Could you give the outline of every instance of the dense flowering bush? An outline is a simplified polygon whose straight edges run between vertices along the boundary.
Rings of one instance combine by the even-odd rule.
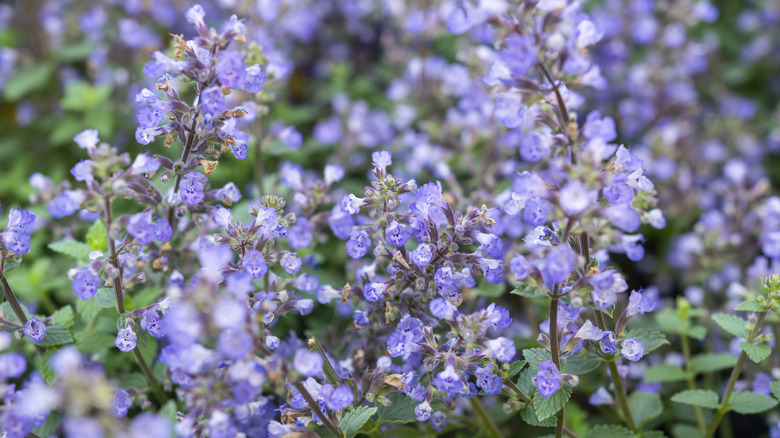
[[[773,1],[532,0],[350,1],[332,0],[94,1],[49,0],[0,6],[1,161],[0,200],[8,219],[0,234],[0,437],[355,437],[480,436],[659,437],[780,436],[780,357],[773,354],[780,307],[780,207],[774,152],[780,147],[778,62],[780,10]]]

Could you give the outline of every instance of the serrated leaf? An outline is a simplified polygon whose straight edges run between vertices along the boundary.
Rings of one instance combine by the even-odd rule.
[[[345,437],[350,438],[360,431],[365,423],[378,411],[377,407],[360,406],[346,413],[342,418],[341,427],[345,435]]]
[[[745,341],[740,343],[740,346],[743,350],[753,362],[758,363],[762,361],[768,357],[771,353],[771,349],[768,345],[762,344],[752,344]]]
[[[517,375],[527,363],[525,360],[519,360],[511,363],[507,372],[506,377],[510,379]]]
[[[112,308],[116,307],[116,296],[112,288],[99,288],[95,297],[96,302],[100,307],[107,308]]]
[[[563,383],[560,389],[549,397],[545,398],[536,390],[534,393],[532,401],[532,405],[538,419],[542,421],[555,415],[567,403],[571,396],[572,390],[570,385]]]
[[[695,356],[691,360],[691,367],[694,373],[707,373],[732,368],[736,365],[738,358],[732,354],[726,353],[706,353]]]
[[[598,425],[588,430],[586,438],[636,438],[637,436],[629,429],[621,426],[611,425]]]
[[[687,379],[690,376],[683,369],[677,366],[668,364],[660,364],[652,367],[646,370],[644,380],[649,383],[656,382],[673,382]]]
[[[53,325],[48,327],[44,339],[35,344],[43,347],[47,347],[67,344],[73,342],[73,338],[70,332],[63,326],[55,322]]]
[[[45,382],[49,385],[53,385],[58,377],[56,373],[50,368],[49,363],[51,357],[59,350],[55,349],[50,349],[45,351],[42,355],[38,355],[36,360],[37,368],[41,373],[43,377]]]
[[[660,415],[663,411],[663,406],[659,395],[657,394],[641,392],[634,392],[629,398],[628,402],[630,410],[637,425],[641,426]]]
[[[728,409],[743,414],[756,414],[764,412],[777,406],[778,401],[770,397],[750,391],[739,391],[732,393],[732,394],[728,404]]]
[[[748,300],[749,301],[744,301],[739,304],[734,310],[740,311],[763,312],[765,309],[760,305],[757,302]]]
[[[384,424],[405,424],[417,421],[414,409],[420,403],[403,394],[397,392],[387,396],[391,403],[389,406],[378,405],[378,416],[377,423],[381,425]]]
[[[677,393],[670,399],[674,402],[698,406],[713,409],[719,409],[720,407],[718,394],[710,390],[697,389],[695,390],[688,390]]]
[[[624,335],[625,339],[635,338],[645,346],[645,355],[664,345],[670,344],[665,335],[661,331],[646,329],[631,329]]]
[[[15,324],[21,324],[21,320],[17,316],[10,304],[7,301],[0,304],[0,307],[8,320]],[[24,314],[29,319],[31,315],[26,307],[23,303],[19,303],[20,307],[21,307]]]
[[[677,334],[681,333],[682,321],[678,315],[674,311],[670,309],[665,309],[658,313],[655,318],[656,321],[661,330],[668,333],[673,333]]]
[[[98,219],[99,220],[94,221],[88,230],[86,237],[87,243],[92,250],[106,251],[107,245],[107,239],[106,228],[102,220]]]
[[[682,333],[692,338],[700,341],[704,339],[707,334],[707,330],[705,326],[699,325],[693,325]]]
[[[582,354],[578,354],[565,359],[563,369],[565,373],[570,374],[579,375],[588,373],[600,367],[604,361],[595,354],[589,354],[587,357]]]
[[[748,335],[746,327],[747,323],[744,319],[738,316],[724,313],[717,313],[711,316],[712,318],[722,329],[736,337],[741,338],[746,338]]]
[[[543,421],[540,421],[536,415],[533,408],[531,406],[527,406],[520,411],[520,416],[527,424],[538,427],[555,427],[557,422],[556,417],[550,417]]]
[[[96,300],[89,299],[91,300],[76,300],[76,312],[85,322],[89,322],[93,320],[103,308],[98,304]]]
[[[3,90],[5,99],[11,101],[15,101],[23,97],[34,90],[44,87],[52,73],[53,69],[50,64],[38,64],[31,67],[21,70],[6,82]]]
[[[157,298],[163,294],[164,290],[160,288],[150,287],[145,287],[139,291],[134,293],[130,298],[130,302],[133,308],[137,308],[149,306],[155,302]]]
[[[772,392],[772,393],[775,397],[776,398],[780,400],[780,381],[775,381],[770,384],[770,388]]]
[[[48,246],[52,251],[67,255],[81,261],[88,260],[88,256],[91,251],[90,247],[87,243],[71,240],[66,240],[62,241],[49,243]]]
[[[546,293],[537,293],[542,290],[538,287],[533,285],[527,284],[521,284],[509,293],[533,299],[542,300],[550,298]]]
[[[95,353],[114,346],[115,337],[107,333],[95,331],[91,331],[87,332],[76,332],[76,338],[75,345],[80,352],[84,354],[88,354]]]
[[[70,305],[66,305],[66,306],[59,309],[52,314],[52,320],[57,323],[68,329],[72,328],[74,320],[74,313],[72,308]]]
[[[545,360],[551,360],[551,356],[549,352],[541,348],[530,348],[522,351],[522,353],[530,368],[535,373],[537,370],[540,363]]]
[[[677,424],[672,427],[672,435],[676,438],[701,438],[701,433],[698,427],[688,424]]]

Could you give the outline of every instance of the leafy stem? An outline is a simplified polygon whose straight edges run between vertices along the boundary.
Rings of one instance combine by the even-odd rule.
[[[321,420],[325,426],[335,437],[342,437],[344,434],[331,422],[330,418],[325,415],[320,408],[319,405],[309,393],[301,382],[294,382],[295,387],[306,401],[312,410]]]
[[[27,318],[25,315],[23,310],[5,277],[1,272],[0,274],[0,280],[2,283],[4,289],[4,293],[5,297],[8,301],[14,312],[19,319],[23,325],[27,323]]]
[[[706,433],[705,438],[709,438],[713,436],[717,429],[724,415],[728,410],[728,403],[732,394],[735,385],[747,358],[747,354],[744,349],[739,357],[736,365],[732,371],[721,404]],[[760,315],[758,320],[746,340],[749,344],[753,342],[760,332],[764,320],[768,312],[766,309]]]
[[[477,397],[473,397],[469,399],[474,410],[483,426],[487,429],[488,435],[494,438],[501,438],[503,437],[497,426],[481,402]]]
[[[691,361],[690,344],[688,338],[685,334],[681,334],[681,341],[682,351],[684,356],[687,375],[687,385],[689,390],[695,390],[696,388],[693,377],[691,366]],[[701,407],[697,405],[693,405],[698,426],[702,435],[706,433],[707,428]]]
[[[111,228],[113,224],[111,202],[109,196],[104,197],[104,202],[106,226],[107,241],[109,252],[109,261],[116,270],[116,275],[113,279],[113,287],[116,298],[118,312],[121,314],[125,313],[123,292],[122,289],[122,273],[118,261],[118,255],[115,246],[114,240],[111,236]]]
[[[615,355],[612,355],[608,360],[608,365],[615,387],[615,391],[624,417],[627,424],[632,431],[637,432],[638,430],[633,418],[628,402],[626,393],[615,359]],[[602,330],[606,330],[606,323],[603,315],[599,310],[594,310],[599,328]]]

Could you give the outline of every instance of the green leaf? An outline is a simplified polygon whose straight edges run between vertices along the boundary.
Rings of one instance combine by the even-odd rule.
[[[672,428],[672,435],[676,438],[701,438],[702,436],[700,430],[696,426],[689,424],[675,424]]]
[[[99,288],[95,297],[96,302],[100,307],[107,308],[112,308],[116,307],[116,296],[113,289],[109,288]]]
[[[540,288],[535,285],[532,285],[528,283],[525,283],[520,285],[510,292],[512,294],[518,295],[529,298],[534,299],[544,300],[549,298],[547,294],[542,292]]]
[[[341,423],[341,427],[345,435],[345,437],[350,438],[360,431],[363,426],[377,411],[377,407],[373,407],[361,406],[346,413],[343,417]]]
[[[586,356],[583,354],[577,354],[566,359],[563,367],[564,373],[579,375],[588,373],[600,367],[604,361],[595,354],[590,354]]]
[[[420,403],[400,393],[396,392],[387,396],[391,403],[389,406],[378,405],[378,415],[377,424],[405,424],[417,421],[414,409]]]
[[[38,355],[36,359],[37,367],[40,371],[45,381],[49,385],[53,385],[56,381],[58,377],[56,373],[50,368],[49,364],[51,357],[59,350],[55,349],[47,349],[42,355]]]
[[[137,292],[134,292],[130,299],[131,307],[134,308],[146,307],[154,303],[158,297],[164,293],[164,289],[153,287],[144,287],[143,289]]]
[[[741,414],[756,414],[764,412],[777,406],[778,401],[768,396],[763,395],[750,391],[739,391],[732,393],[727,409],[735,411]]]
[[[543,421],[540,421],[531,406],[527,406],[520,411],[520,415],[523,420],[528,424],[533,426],[542,427],[555,427],[557,422],[556,417],[550,417]]]
[[[92,251],[87,243],[70,240],[65,240],[63,241],[49,243],[48,247],[53,251],[70,256],[80,261],[88,260],[89,253]]]
[[[664,332],[677,334],[681,333],[682,321],[678,315],[674,311],[670,309],[665,309],[658,313],[655,318],[659,326]]]
[[[747,321],[738,316],[722,313],[717,313],[711,316],[712,318],[722,329],[736,337],[741,338],[746,338],[748,335],[746,327]]]
[[[17,324],[21,324],[21,320],[17,316],[9,302],[3,302],[0,306],[7,319],[13,323]],[[19,303],[25,316],[29,319],[31,315],[30,315],[28,310],[24,304]]]
[[[68,62],[83,60],[89,57],[93,50],[93,45],[86,41],[80,43],[68,44],[58,48],[53,54],[57,60]]]
[[[513,362],[509,365],[509,368],[506,374],[506,378],[512,379],[515,375],[517,375],[527,363],[526,361],[522,360],[518,360]]]
[[[94,221],[88,230],[86,237],[87,243],[92,250],[106,251],[107,247],[107,239],[106,228],[101,219],[97,219],[99,220]]]
[[[74,320],[74,315],[72,307],[70,305],[66,305],[66,306],[58,310],[52,314],[52,318],[54,322],[59,324],[68,329],[72,328]]]
[[[111,87],[107,85],[93,86],[87,82],[83,81],[73,81],[66,86],[64,96],[61,102],[62,109],[78,111],[86,111],[92,109],[98,108],[102,105],[107,102],[111,92]]]
[[[737,306],[734,310],[740,311],[763,312],[765,309],[755,301],[747,300],[749,301],[744,301]]]
[[[643,431],[642,434],[642,438],[667,438],[663,431],[653,430],[655,431]]]
[[[87,354],[95,353],[108,348],[113,347],[116,336],[104,332],[92,331],[86,332],[77,332],[75,344],[80,353]]]
[[[691,359],[691,367],[694,373],[707,373],[732,368],[736,365],[738,358],[729,353],[705,353],[696,356]]]
[[[713,409],[719,409],[720,407],[718,394],[716,392],[709,390],[698,389],[694,390],[688,390],[677,393],[670,399],[675,402],[692,405]]]
[[[707,331],[706,327],[699,325],[693,325],[682,333],[694,339],[701,341],[706,337]]]
[[[84,321],[88,323],[94,319],[103,308],[98,304],[96,300],[92,299],[88,300],[82,300],[80,299],[76,301],[76,312]]]
[[[494,284],[483,282],[476,287],[477,295],[486,297],[491,298],[498,298],[502,296],[506,291],[506,287],[503,283],[499,284]]]
[[[677,366],[668,364],[662,364],[651,367],[645,371],[645,381],[650,383],[653,382],[673,382],[687,379],[690,376],[683,369]]]
[[[638,392],[634,392],[629,398],[628,402],[630,410],[637,425],[641,426],[660,415],[663,411],[663,406],[659,395],[650,393]]]
[[[53,325],[48,327],[44,339],[37,343],[36,345],[45,347],[56,346],[71,343],[73,342],[73,338],[70,332],[63,326],[55,322]]]
[[[53,69],[50,64],[39,64],[22,70],[8,80],[5,85],[4,90],[4,98],[10,101],[15,101],[25,96],[31,92],[44,87],[48,81],[52,73]]]
[[[611,425],[598,425],[588,430],[586,438],[636,438],[637,436],[629,429],[621,426]]]
[[[775,381],[770,384],[770,388],[775,398],[780,399],[780,381]]]
[[[645,355],[655,350],[663,345],[668,345],[670,343],[662,332],[656,330],[644,329],[633,329],[626,332],[624,336],[625,339],[635,338],[645,346]]]
[[[45,437],[54,436],[55,433],[60,426],[63,420],[64,414],[56,411],[51,411],[46,417],[46,419],[43,425],[32,429],[33,433],[40,437]]]
[[[762,344],[752,344],[745,341],[740,343],[740,346],[743,350],[753,362],[758,363],[762,361],[768,357],[771,353],[771,349],[768,345]]]
[[[560,389],[549,397],[545,398],[536,390],[534,393],[532,401],[532,405],[538,419],[542,421],[555,415],[567,403],[571,396],[572,390],[570,385],[563,383]]]
[[[530,368],[534,373],[538,370],[539,363],[546,360],[551,360],[551,356],[549,352],[541,348],[530,348],[522,351],[522,353]]]

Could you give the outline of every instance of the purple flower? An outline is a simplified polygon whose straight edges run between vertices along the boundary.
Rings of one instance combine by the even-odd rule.
[[[200,95],[202,106],[205,112],[213,115],[223,110],[225,105],[225,99],[220,87],[215,85],[215,86],[210,87],[203,90]]]
[[[501,362],[509,362],[516,356],[516,348],[512,340],[504,337],[500,337],[496,339],[488,341],[488,355],[491,357],[496,359]]]
[[[564,212],[568,215],[572,216],[580,214],[592,204],[593,204],[596,199],[596,194],[585,187],[585,185],[578,181],[570,181],[561,188],[559,195],[559,201]]]
[[[155,239],[161,242],[165,242],[171,239],[173,235],[173,231],[172,227],[169,222],[165,219],[159,218],[157,222],[155,229]]]
[[[31,317],[25,324],[23,329],[23,333],[28,336],[29,339],[34,342],[40,342],[45,337],[47,329],[46,325],[42,321],[36,317]]]
[[[133,419],[130,428],[129,436],[137,437],[142,436],[146,438],[170,438],[172,427],[169,421],[164,417],[160,415],[148,413],[141,413]],[[213,433],[211,436],[215,436]]]
[[[397,247],[403,247],[410,238],[410,234],[407,230],[407,226],[400,224],[393,219],[388,226],[385,231],[385,236],[388,242]]]
[[[313,131],[314,138],[320,143],[324,145],[329,145],[334,144],[340,140],[342,136],[342,122],[335,116],[316,124]]]
[[[250,93],[256,93],[260,92],[263,86],[267,79],[266,73],[264,72],[258,64],[256,64],[247,68],[246,69],[246,76],[244,84],[244,90]]]
[[[289,274],[296,274],[302,266],[302,260],[293,253],[287,253],[281,258],[280,263],[284,270]]]
[[[354,395],[352,391],[348,386],[343,384],[334,389],[332,385],[328,383],[323,385],[321,389],[321,396],[324,398],[325,404],[330,411],[338,411],[346,408],[352,404],[354,400]]]
[[[561,388],[562,377],[560,372],[553,362],[549,360],[545,360],[539,364],[539,367],[537,373],[534,378],[536,386],[541,396],[545,398],[549,398]]]
[[[204,188],[205,190],[206,176],[200,173],[191,171],[184,175],[181,182],[179,192],[180,196],[190,207],[198,204],[204,199],[205,195]]]
[[[165,117],[165,113],[163,109],[159,107],[150,107],[146,106],[139,109],[136,114],[136,120],[140,128],[148,129],[151,128],[156,128],[159,124]]]
[[[448,300],[444,298],[435,298],[429,303],[429,307],[431,314],[438,318],[443,319],[450,319],[457,312],[457,308]]]
[[[637,314],[643,314],[654,311],[656,301],[649,297],[645,296],[640,292],[632,291],[629,298],[629,302],[626,311],[626,316],[631,317]]]
[[[607,405],[612,405],[614,402],[614,400],[610,393],[603,387],[599,387],[589,398],[588,401],[592,406]]]
[[[567,244],[561,244],[548,253],[545,259],[545,265],[542,274],[545,280],[545,283],[549,285],[562,283],[566,279],[573,269],[577,260],[577,256]]]
[[[367,327],[370,323],[367,312],[356,310],[353,315],[353,321],[355,326],[360,327]]]
[[[416,406],[414,411],[418,421],[423,422],[427,421],[430,417],[432,413],[432,409],[428,401],[424,401],[417,406]]]
[[[136,347],[137,336],[132,329],[127,327],[120,330],[119,331],[115,340],[115,346],[123,352],[128,352],[132,350]]]
[[[575,334],[575,338],[584,340],[599,341],[604,337],[604,331],[593,325],[593,324],[590,320],[586,320]]]
[[[12,352],[0,355],[0,380],[11,379],[20,377],[25,372],[27,365],[26,359],[22,354],[15,352]]]
[[[268,270],[268,267],[262,254],[257,251],[253,250],[248,252],[247,252],[241,261],[241,266],[254,278],[260,278],[264,276]]]
[[[462,390],[464,386],[461,376],[455,370],[453,366],[448,364],[443,371],[439,372],[434,379],[433,383],[440,391],[456,394]]]
[[[76,181],[89,181],[93,180],[94,164],[93,160],[81,160],[71,169],[70,173],[75,177]]]
[[[435,431],[440,432],[443,430],[447,423],[447,416],[443,412],[437,411],[432,414],[430,420],[431,426]]]
[[[118,388],[114,397],[112,401],[112,411],[114,416],[118,418],[124,417],[127,415],[128,411],[132,404],[132,400],[128,392],[123,389]]]
[[[233,89],[242,88],[244,85],[247,72],[243,60],[243,56],[238,52],[230,51],[228,52],[223,52],[216,64],[217,74],[217,78],[221,84]]]
[[[614,120],[610,117],[601,118],[601,114],[600,111],[593,111],[588,115],[582,130],[583,135],[588,139],[598,138],[608,143],[616,139],[617,135]]]
[[[412,262],[417,266],[423,267],[427,265],[433,258],[433,252],[430,245],[426,244],[421,244],[414,250],[410,254]]]
[[[19,230],[11,229],[2,233],[3,241],[7,249],[16,254],[22,255],[29,252],[31,239],[29,234]]]
[[[308,377],[314,377],[322,373],[323,359],[318,353],[310,351],[306,349],[298,349],[295,354],[293,361],[293,366],[296,372]]]
[[[480,248],[484,251],[487,256],[497,259],[501,259],[503,257],[503,253],[504,245],[502,239],[498,236],[494,234],[478,233],[477,236],[477,241],[481,244]]]
[[[242,330],[235,330],[230,329],[223,331],[218,340],[218,349],[224,357],[234,360],[238,360],[241,359],[251,352],[253,347],[253,339],[251,335]]]
[[[342,199],[340,203],[340,207],[341,211],[350,215],[358,214],[360,208],[363,204],[363,199],[357,197],[353,194],[346,194]]]
[[[129,217],[127,228],[128,233],[132,236],[139,242],[144,245],[147,245],[153,242],[156,234],[156,228],[152,221],[152,211],[151,210],[144,212],[135,214]]]
[[[538,49],[535,45],[534,36],[528,35],[512,34],[505,39],[506,48],[502,49],[499,53],[499,59],[513,75],[522,76],[526,74],[536,62],[538,57]]]
[[[547,220],[548,214],[553,210],[553,206],[549,201],[539,198],[531,198],[526,202],[523,213],[523,220],[530,225],[535,227],[544,224]]]
[[[634,338],[631,338],[624,341],[622,347],[621,352],[626,359],[633,361],[638,361],[643,357],[645,348],[643,344]]]
[[[466,10],[462,7],[456,7],[451,11],[446,20],[446,26],[448,31],[452,34],[459,35],[469,30],[471,27]]]
[[[294,126],[287,126],[279,132],[278,137],[281,142],[286,146],[292,149],[296,149],[300,148],[303,143],[303,137],[301,133],[296,130]]]
[[[79,209],[81,203],[84,198],[83,194],[75,190],[67,190],[53,198],[48,207],[49,212],[53,218],[58,219],[71,215]]]
[[[367,252],[371,244],[371,240],[366,232],[358,229],[353,229],[350,233],[349,239],[346,243],[346,251],[349,256],[354,259],[358,259],[364,256]]]
[[[83,149],[91,149],[97,146],[99,139],[99,132],[95,129],[86,129],[73,137],[74,142],[76,142],[79,147]]]
[[[136,175],[149,174],[154,174],[158,170],[161,165],[161,162],[154,158],[150,156],[148,152],[137,155],[136,158],[130,168],[132,174]]]
[[[372,165],[377,168],[379,168],[383,171],[385,171],[387,166],[392,165],[391,154],[389,151],[377,151],[372,153]]]
[[[72,285],[72,289],[77,297],[81,298],[83,300],[90,300],[96,293],[101,283],[100,276],[89,267],[78,269],[74,277]]]
[[[608,354],[616,354],[617,350],[615,342],[615,335],[613,331],[605,332],[601,340],[600,339],[600,344],[602,351]]]
[[[140,321],[141,328],[147,330],[150,335],[156,338],[162,338],[165,333],[162,327],[159,316],[156,310],[157,305],[152,307],[152,308],[144,312]]]
[[[486,310],[488,317],[488,321],[491,322],[494,327],[499,328],[507,328],[511,324],[512,320],[508,310],[500,306],[496,306],[495,303],[491,303]]]
[[[370,302],[375,302],[382,298],[383,293],[387,289],[387,285],[383,283],[366,283],[363,288],[363,294],[365,299]]]

